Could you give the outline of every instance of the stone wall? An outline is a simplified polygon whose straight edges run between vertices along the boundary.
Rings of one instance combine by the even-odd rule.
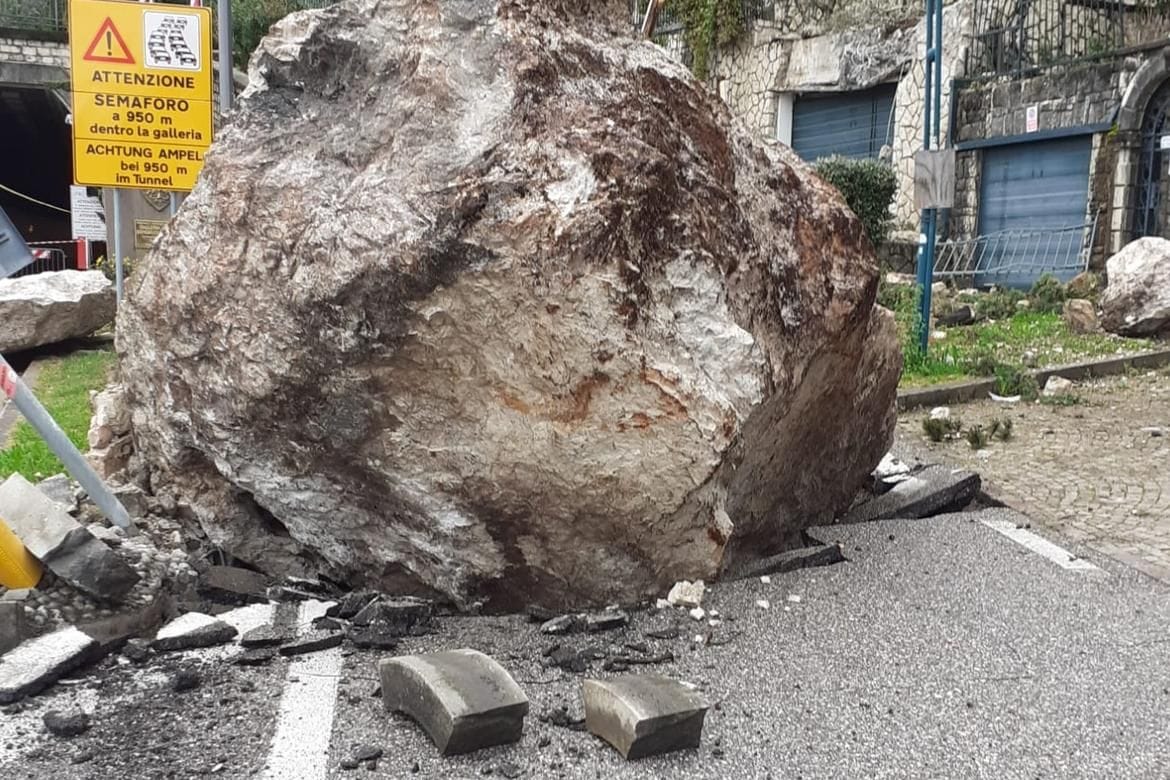
[[[1037,107],[1036,136],[1095,126],[1089,172],[1089,204],[1085,218],[1098,217],[1098,231],[1090,263],[1100,266],[1113,248],[1126,240],[1119,234],[1128,230],[1128,220],[1115,216],[1115,209],[1124,208],[1124,201],[1115,198],[1115,180],[1129,174],[1118,170],[1118,144],[1112,131],[1123,94],[1141,60],[1133,57],[1057,66],[1027,78],[1003,78],[963,85],[956,106],[956,144],[1001,139],[1028,141],[1027,107]],[[982,153],[978,148],[959,152],[956,170],[956,201],[948,227],[951,237],[970,237],[978,231],[978,199]]]
[[[65,68],[69,68],[69,52],[67,44],[63,41],[47,40],[38,40],[8,35],[0,35],[0,60]]]
[[[915,229],[919,216],[912,203],[913,155],[922,146],[924,78],[921,54],[925,46],[925,25],[917,2],[907,3],[900,0],[853,0],[849,2],[793,3],[786,16],[778,6],[776,22],[756,22],[750,33],[715,54],[710,82],[732,110],[759,136],[776,139],[784,110],[790,114],[794,98],[810,92],[836,92],[864,90],[883,83],[897,83],[890,160],[898,172],[898,189],[893,206],[896,229]],[[944,11],[944,38],[956,44],[945,49],[943,67],[944,89],[943,135],[948,131],[949,81],[963,75],[971,7],[969,0],[949,4]],[[684,59],[680,35],[664,36],[663,44],[680,59]]]

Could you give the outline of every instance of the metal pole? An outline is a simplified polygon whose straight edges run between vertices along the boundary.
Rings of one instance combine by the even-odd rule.
[[[942,8],[940,0],[925,0],[924,104],[923,148],[928,151],[932,149],[932,137],[936,148],[941,148],[940,137],[941,113],[941,81]],[[937,209],[923,209],[918,256],[917,279],[920,291],[918,333],[918,343],[921,354],[927,355],[929,344],[931,306],[935,242],[937,237]]]
[[[220,83],[219,102],[220,111],[225,114],[232,109],[233,99],[232,53],[231,14],[230,0],[217,0],[217,31],[219,55],[219,79]]]
[[[120,309],[123,298],[123,266],[122,243],[122,225],[120,199],[120,189],[112,189],[113,209],[114,241],[113,248],[115,259],[115,270],[116,304]]]
[[[177,195],[175,192],[171,192],[169,196],[169,217],[173,218],[177,212],[178,204]]]
[[[113,523],[132,533],[133,526],[127,510],[108,488],[97,474],[8,363],[0,355],[0,388],[43,439],[49,448],[62,462],[71,476],[78,481],[102,512]]]

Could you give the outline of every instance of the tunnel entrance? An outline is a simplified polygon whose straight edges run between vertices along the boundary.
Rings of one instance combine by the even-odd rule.
[[[67,120],[69,110],[55,91],[36,87],[0,84],[0,179],[0,204],[39,260],[25,272],[86,267],[85,250],[74,241],[70,210],[72,175],[71,133]],[[90,250],[95,258],[105,249],[103,244]]]

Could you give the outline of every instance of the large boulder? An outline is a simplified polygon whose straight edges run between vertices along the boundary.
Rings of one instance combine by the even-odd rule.
[[[115,290],[111,282],[99,271],[71,271],[41,273],[0,280],[0,353],[13,352],[51,344],[91,334],[114,320],[116,304]]]
[[[654,45],[630,37],[624,1],[593,15],[567,0],[347,0],[323,10],[297,13],[278,23],[252,59],[249,87],[208,157],[199,182],[132,282],[117,328],[137,447],[153,487],[175,492],[181,513],[233,556],[274,575],[320,570],[358,585],[450,597],[457,605],[507,609],[528,601],[550,605],[626,602],[663,592],[677,579],[712,579],[733,562],[768,555],[797,543],[800,528],[832,520],[846,506],[891,443],[900,356],[892,316],[874,305],[879,270],[861,226],[835,190],[815,177],[786,147],[759,145],[708,90]]]
[[[1170,241],[1159,237],[1145,237],[1132,242],[1107,260],[1107,284],[1099,300],[1101,312],[1100,323],[1104,329],[1113,333],[1130,336],[1149,336],[1170,330]]]

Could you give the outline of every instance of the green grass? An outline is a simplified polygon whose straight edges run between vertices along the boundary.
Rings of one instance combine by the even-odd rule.
[[[1128,339],[1105,334],[1072,334],[1060,315],[1022,312],[1008,319],[946,329],[946,338],[932,343],[926,356],[908,351],[901,385],[905,387],[921,386],[976,377],[971,364],[981,357],[991,357],[998,363],[1016,365],[1023,364],[1025,352],[1032,352],[1036,368],[1065,364],[1099,357],[1138,352],[1152,348],[1152,341],[1137,339]],[[913,316],[902,314],[897,318],[904,334],[909,334],[913,326]],[[903,343],[911,343],[904,336]]]
[[[36,382],[35,395],[78,448],[84,451],[91,414],[89,392],[105,386],[108,373],[115,360],[115,353],[107,351],[77,352],[65,357],[52,359],[43,364]],[[28,423],[22,420],[15,427],[4,449],[0,449],[0,480],[18,472],[31,481],[63,472],[64,468]]]

